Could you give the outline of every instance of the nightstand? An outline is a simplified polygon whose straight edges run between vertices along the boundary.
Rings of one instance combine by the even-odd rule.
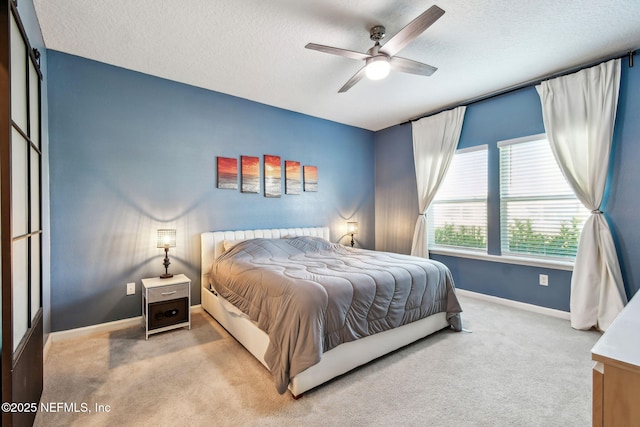
[[[149,335],[177,328],[187,327],[191,329],[190,318],[190,294],[191,282],[189,278],[182,273],[171,278],[162,279],[158,277],[142,279],[142,316],[145,326],[145,339],[148,340]]]

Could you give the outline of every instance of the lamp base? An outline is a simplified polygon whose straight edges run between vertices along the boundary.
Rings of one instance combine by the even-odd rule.
[[[168,268],[171,263],[170,262],[168,255],[169,247],[165,245],[164,251],[165,249],[165,257],[163,261],[163,265],[165,268],[165,273],[160,276],[161,279],[164,279],[173,277],[173,274],[169,274],[168,272]]]

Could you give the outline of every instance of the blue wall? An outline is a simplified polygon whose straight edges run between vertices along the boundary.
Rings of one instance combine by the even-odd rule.
[[[640,231],[637,226],[637,212],[640,208],[640,170],[637,166],[640,161],[640,108],[640,68],[628,68],[627,60],[623,59],[620,95],[615,131],[611,170],[604,208],[617,244],[627,295],[631,296],[639,289],[640,265],[632,261],[640,259]],[[376,162],[376,249],[409,254],[418,207],[410,124],[403,124],[377,132],[375,136]],[[459,145],[459,149],[487,143],[489,147],[488,247],[489,254],[500,255],[499,220],[499,162],[497,141],[530,135],[544,132],[540,102],[534,86],[475,103],[467,107]],[[569,303],[571,272],[560,270],[540,268],[438,255],[431,255],[449,266],[459,288],[547,307],[568,311]],[[549,274],[549,287],[538,286],[538,274]]]
[[[640,287],[640,229],[638,225],[640,209],[640,69],[637,62],[634,68],[629,68],[625,58],[622,69],[619,100],[613,142],[613,152],[610,167],[607,192],[605,194],[605,213],[609,221],[617,248],[628,298],[633,296]]]
[[[409,254],[418,209],[410,125],[405,123],[374,133],[52,51],[47,51],[50,152],[51,208],[51,330],[56,331],[140,315],[140,278],[156,276],[162,271],[162,251],[154,247],[155,229],[174,226],[178,231],[178,247],[171,250],[172,272],[185,272],[193,281],[193,304],[199,303],[200,248],[199,235],[203,230],[328,225],[332,228],[332,241],[348,242],[344,235],[347,220],[359,220],[358,246]],[[637,292],[640,273],[640,230],[635,225],[640,202],[640,167],[640,99],[631,95],[640,93],[640,73],[623,62],[621,88],[609,182],[604,208],[616,240],[628,296]],[[489,254],[499,254],[499,197],[497,141],[544,132],[539,100],[533,86],[468,106],[459,147],[489,144]],[[438,255],[432,257],[449,265],[459,288],[568,311],[571,272]],[[215,156],[235,156],[273,154],[319,167],[320,192],[273,199],[216,188]],[[136,297],[124,296],[126,282],[137,282]],[[549,287],[538,286],[538,274],[549,274]]]
[[[200,233],[209,230],[330,225],[332,240],[346,242],[344,235],[347,219],[359,221],[358,246],[374,248],[374,133],[367,131],[107,65],[54,51],[48,51],[51,191],[51,294],[52,330],[57,331],[140,315],[140,279],[162,273],[163,252],[155,247],[155,229],[164,227],[177,228],[178,246],[170,251],[172,272],[185,272],[192,280],[192,304],[200,303]],[[281,155],[282,160],[296,160],[319,168],[319,192],[269,199],[260,194],[249,194],[216,188],[216,156],[235,157],[249,155],[261,157],[265,154]],[[126,282],[137,282],[136,297],[125,296]]]

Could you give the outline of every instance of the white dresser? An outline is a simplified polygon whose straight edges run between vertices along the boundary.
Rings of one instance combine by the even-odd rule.
[[[593,416],[592,425],[609,427],[626,426],[640,426],[640,297],[636,294],[618,316],[592,349],[592,358],[596,363],[593,369]]]

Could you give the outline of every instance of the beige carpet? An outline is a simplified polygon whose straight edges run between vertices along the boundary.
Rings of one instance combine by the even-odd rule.
[[[193,330],[176,330],[156,335],[145,341],[142,326],[52,344],[45,366],[45,385],[42,402],[62,402],[67,408],[55,413],[38,413],[35,426],[336,426],[587,426],[591,424],[591,370],[590,349],[599,337],[599,333],[572,330],[566,321],[469,298],[462,298],[464,324],[472,333],[440,332],[377,360],[314,390],[295,401],[289,394],[278,395],[266,369],[204,312],[193,315]],[[96,413],[96,405],[102,405],[109,412]]]

